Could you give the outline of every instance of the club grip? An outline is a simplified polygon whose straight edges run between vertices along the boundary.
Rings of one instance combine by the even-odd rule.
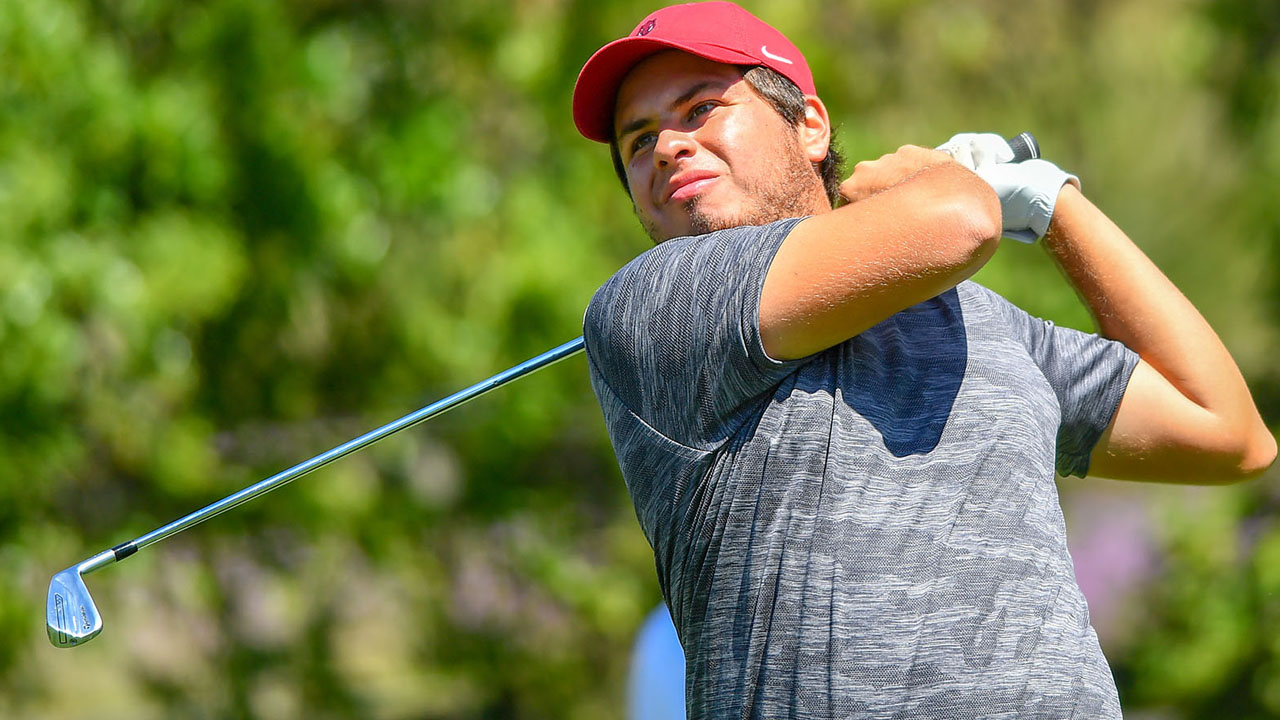
[[[1027,160],[1040,158],[1040,147],[1035,137],[1029,132],[1023,132],[1018,135],[1007,140],[1014,154],[1014,158],[1012,162],[1021,162]]]

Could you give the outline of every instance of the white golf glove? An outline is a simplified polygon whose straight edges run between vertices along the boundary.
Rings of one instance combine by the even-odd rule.
[[[963,133],[955,136],[939,148],[982,177],[996,192],[1001,202],[1004,236],[1026,243],[1033,243],[1047,232],[1059,192],[1063,184],[1069,182],[1080,188],[1079,178],[1063,171],[1051,162],[1039,159],[1012,163],[1013,153],[1004,137],[990,133]]]
[[[1010,163],[1014,158],[1014,153],[1005,138],[993,133],[959,133],[936,149],[951,155],[957,162],[975,172],[979,166],[996,163]]]

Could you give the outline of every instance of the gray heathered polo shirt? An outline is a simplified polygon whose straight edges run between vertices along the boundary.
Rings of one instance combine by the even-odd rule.
[[[1090,452],[1117,407],[1137,357],[1122,345],[1036,319],[971,281],[892,317],[833,349],[786,364],[767,358],[758,336],[758,303],[765,273],[777,248],[797,219],[665,242],[630,262],[597,292],[586,314],[585,329],[591,379],[640,522],[655,552],[659,580],[685,650],[689,718],[1119,718],[1117,691],[1075,579],[1056,491],[1054,473],[1084,475]]]

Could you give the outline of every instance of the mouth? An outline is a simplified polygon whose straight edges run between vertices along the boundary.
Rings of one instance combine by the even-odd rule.
[[[675,176],[669,180],[664,191],[663,203],[686,201],[700,194],[718,180],[718,175],[704,171],[693,171]]]

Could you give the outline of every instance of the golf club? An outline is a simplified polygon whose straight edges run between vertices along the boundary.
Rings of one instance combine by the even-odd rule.
[[[297,478],[404,429],[409,428],[512,381],[574,355],[584,349],[583,337],[579,337],[371,431],[346,442],[135,539],[99,553],[58,573],[52,578],[48,593],[46,613],[48,638],[55,647],[73,647],[89,641],[101,632],[103,621],[82,578],[104,567],[121,561],[139,550],[275,489]]]

